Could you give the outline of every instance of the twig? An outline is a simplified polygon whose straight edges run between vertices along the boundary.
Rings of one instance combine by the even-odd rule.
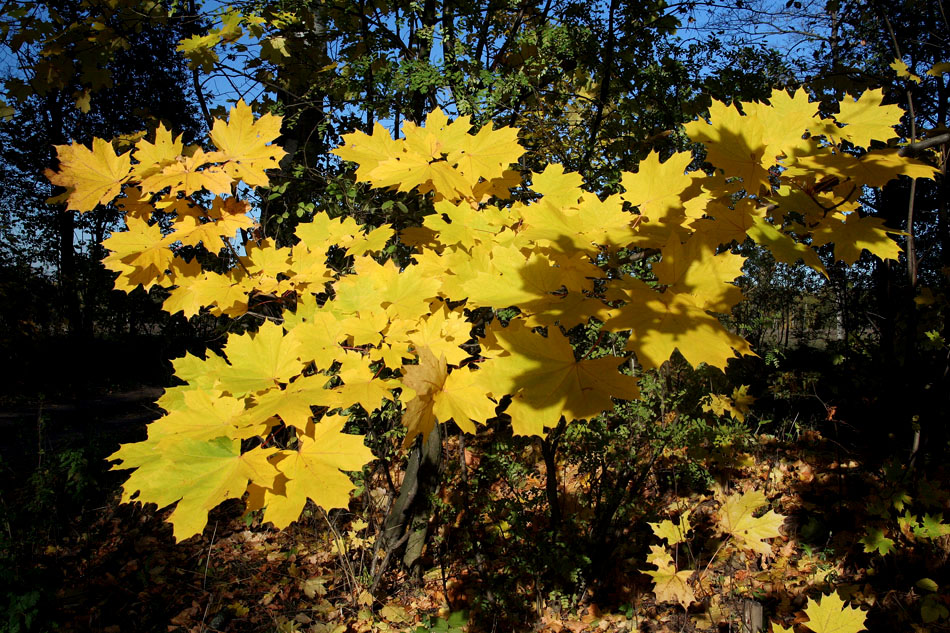
[[[915,157],[925,150],[941,144],[950,143],[950,133],[944,133],[919,141],[910,144],[903,147],[899,150],[898,155],[902,157]]]
[[[209,568],[211,552],[213,548],[218,522],[216,521],[214,526],[208,553],[206,557],[206,562],[202,584],[202,589],[205,590],[206,588],[207,577]]]

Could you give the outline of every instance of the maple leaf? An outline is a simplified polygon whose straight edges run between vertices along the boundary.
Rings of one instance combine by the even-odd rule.
[[[255,397],[255,405],[247,410],[245,418],[248,425],[258,425],[277,415],[286,424],[305,432],[313,414],[311,407],[326,407],[330,409],[341,406],[341,400],[338,393],[325,388],[328,378],[322,374],[299,377],[283,389],[277,388],[271,389]]]
[[[816,633],[857,633],[865,629],[864,624],[867,615],[860,609],[846,606],[836,592],[823,597],[819,602],[809,598],[807,607],[804,611],[809,620],[803,624]]]
[[[343,351],[339,344],[346,338],[347,334],[337,316],[326,309],[319,309],[291,330],[291,336],[299,342],[299,355],[304,362],[315,362],[318,368],[329,369],[335,361],[340,360],[339,356]],[[301,310],[298,306],[298,315]]]
[[[371,181],[370,174],[381,162],[397,158],[402,154],[404,143],[393,139],[389,131],[378,122],[375,122],[372,136],[358,130],[342,136],[344,144],[330,152],[345,160],[357,163],[358,167],[356,174],[358,180],[366,182]]]
[[[222,395],[220,391],[210,391],[203,389],[194,389],[184,393],[182,403],[167,415],[152,423],[148,427],[149,438],[153,440],[164,439],[177,442],[184,438],[200,440],[212,440],[220,437],[237,438],[236,431],[245,410],[244,401]]]
[[[693,177],[685,172],[693,160],[690,152],[678,152],[661,164],[659,160],[659,153],[653,151],[640,162],[636,173],[623,173],[621,182],[626,192],[620,196],[632,205],[639,207],[640,214],[652,221],[668,223],[681,221],[684,215],[683,206],[683,199],[694,182]]]
[[[548,415],[555,414],[554,424],[562,414],[569,419],[587,419],[613,407],[613,398],[631,400],[638,397],[637,381],[633,377],[622,374],[617,369],[622,359],[612,356],[596,359],[576,360],[570,343],[559,330],[552,329],[546,338],[536,334],[523,327],[511,326],[498,330],[492,330],[497,345],[504,351],[504,355],[491,360],[487,378],[491,383],[493,395],[500,397],[506,394],[518,395],[516,408],[521,408],[520,413],[527,413],[526,409],[549,410]],[[525,426],[523,417],[516,425],[512,414],[516,434],[543,435],[545,416],[538,416]]]
[[[741,546],[747,548],[764,555],[771,555],[771,546],[763,540],[780,536],[779,528],[786,518],[772,511],[756,519],[753,514],[756,510],[767,503],[765,496],[761,491],[752,491],[741,494],[733,494],[726,498],[719,510],[719,516],[718,527],[721,532],[735,538]]]
[[[171,132],[160,123],[155,132],[155,143],[150,142],[143,138],[136,143],[134,157],[138,163],[132,169],[132,173],[136,179],[140,180],[159,172],[166,166],[176,161],[183,151],[182,134],[174,138]]]
[[[341,406],[346,408],[359,403],[369,413],[380,407],[383,400],[394,398],[389,390],[401,387],[402,383],[396,380],[386,380],[377,378],[375,372],[370,369],[368,357],[356,352],[347,352],[340,360],[341,365],[338,375],[344,384],[335,388],[334,392],[338,393],[341,401]]]
[[[409,191],[418,186],[421,194],[433,190],[447,198],[472,197],[471,186],[465,178],[445,160],[430,162],[430,158],[417,154],[406,153],[380,163],[369,175],[370,181],[377,187],[395,186],[397,191]]]
[[[822,174],[828,177],[834,177],[844,182],[849,180],[856,184],[874,187],[880,187],[902,175],[912,178],[924,178],[933,179],[937,172],[936,168],[919,160],[900,156],[900,148],[883,148],[869,151],[859,158],[841,154],[829,153],[803,157],[798,160],[796,173]]]
[[[171,314],[181,311],[186,317],[194,316],[205,306],[212,306],[211,313],[217,315],[226,314],[230,316],[237,316],[247,311],[247,290],[241,281],[234,279],[230,276],[208,271],[199,276],[189,275],[176,276],[174,282],[177,286],[170,294],[163,304],[163,309]]]
[[[216,156],[206,153],[200,148],[190,155],[177,157],[176,161],[165,166],[141,181],[141,186],[144,192],[151,193],[156,193],[166,188],[170,188],[169,195],[181,192],[187,195],[205,189],[215,194],[231,193],[232,179],[222,168],[211,164],[216,160]]]
[[[435,310],[421,322],[417,322],[417,327],[415,331],[408,335],[409,341],[418,348],[428,348],[434,356],[444,357],[447,365],[458,365],[471,354],[458,346],[467,341],[471,336],[471,325],[464,320],[462,315],[443,306],[443,308]]]
[[[352,217],[340,218],[332,218],[325,212],[315,213],[311,221],[299,224],[295,233],[311,252],[325,254],[330,246],[349,247],[360,233],[360,227]]]
[[[768,185],[768,173],[762,165],[765,149],[763,138],[764,131],[762,123],[752,117],[741,115],[735,107],[728,106],[714,99],[710,108],[710,122],[696,121],[686,124],[685,129],[692,140],[702,142],[707,148],[707,161],[725,172],[726,176],[738,176],[742,178],[745,189],[752,194],[758,194],[760,187]]]
[[[542,194],[543,198],[555,208],[562,208],[568,206],[577,206],[578,201],[582,194],[583,177],[579,173],[573,172],[565,173],[562,165],[553,163],[546,166],[542,172],[531,174],[531,188],[536,192]]]
[[[108,269],[121,273],[120,277],[125,280],[125,288],[131,289],[141,284],[146,290],[153,285],[162,281],[174,257],[170,245],[173,240],[172,236],[164,237],[158,224],[150,224],[145,220],[131,215],[127,220],[127,231],[114,233],[103,242],[103,246],[112,252],[103,261]]]
[[[360,256],[367,253],[375,253],[381,251],[395,233],[394,229],[390,226],[380,226],[370,231],[364,236],[361,232],[347,248],[345,255]]]
[[[755,402],[755,398],[747,394],[748,386],[744,385],[734,389],[731,397],[717,394],[710,394],[710,403],[703,405],[703,411],[712,412],[718,416],[724,416],[727,412],[739,421],[745,421],[745,415],[749,413],[751,404]]]
[[[877,551],[882,557],[893,551],[894,545],[894,541],[884,536],[884,531],[880,528],[871,527],[866,529],[865,536],[859,540],[864,546],[864,552],[868,553]]]
[[[708,403],[703,405],[703,411],[710,412],[717,416],[724,416],[727,412],[740,421],[744,421],[744,416],[733,404],[732,399],[727,396],[716,394],[709,394],[710,400]]]
[[[913,528],[914,535],[921,538],[936,539],[948,534],[950,534],[950,525],[944,524],[942,514],[933,515],[927,514],[923,514],[920,525]]]
[[[657,523],[648,523],[656,536],[661,539],[665,539],[670,546],[686,541],[686,535],[692,528],[689,522],[688,514],[684,511],[680,516],[678,522],[674,523],[667,519]]]
[[[730,283],[741,275],[745,258],[727,251],[716,256],[713,245],[694,236],[684,244],[675,239],[662,250],[662,261],[653,265],[653,271],[659,283],[670,286],[669,290],[675,293],[689,295],[698,307],[720,313],[727,313],[743,298],[740,289]]]
[[[184,356],[171,361],[174,368],[176,377],[186,382],[190,388],[195,389],[213,390],[219,372],[223,370],[227,365],[223,357],[213,353],[208,353],[206,359],[186,352]]]
[[[274,451],[257,448],[242,454],[239,440],[225,437],[204,441],[185,437],[174,441],[164,441],[157,445],[151,441],[124,445],[107,459],[121,461],[114,469],[136,468],[123,486],[123,501],[137,500],[147,503],[156,503],[160,509],[177,501],[178,505],[167,520],[173,524],[175,540],[180,541],[201,532],[207,522],[207,513],[226,499],[242,497],[250,481],[266,487],[273,485],[277,470],[266,460]]]
[[[278,529],[282,529],[298,519],[308,499],[326,510],[347,507],[351,492],[355,487],[348,476],[341,471],[358,471],[374,458],[372,452],[364,443],[364,436],[342,433],[347,418],[340,416],[329,416],[315,424],[311,424],[306,433],[298,436],[298,449],[281,451],[275,457],[276,466],[286,479],[280,492],[270,491],[265,496],[266,507],[263,520],[274,524]]]
[[[723,369],[737,351],[741,354],[753,354],[747,342],[723,327],[719,320],[707,313],[688,296],[669,292],[659,294],[640,281],[622,292],[628,300],[628,305],[614,310],[603,326],[612,331],[631,330],[631,335],[625,348],[636,352],[638,361],[646,368],[660,367],[677,350],[695,367],[703,363]]]
[[[883,219],[867,216],[863,217],[855,212],[842,217],[838,214],[829,215],[812,233],[814,245],[835,244],[835,257],[849,265],[853,264],[860,256],[862,250],[867,250],[883,260],[891,259],[897,261],[902,250],[894,240],[888,237],[888,233],[901,233],[885,228]]]
[[[888,66],[893,69],[899,77],[908,79],[918,84],[922,81],[921,77],[910,71],[908,65],[902,60],[896,57],[894,61]]]
[[[213,199],[212,207],[204,216],[205,222],[194,216],[186,216],[178,220],[175,224],[176,231],[173,235],[175,240],[180,241],[185,245],[193,246],[202,243],[210,252],[215,253],[225,246],[224,238],[231,239],[239,229],[251,229],[255,224],[254,220],[246,215],[249,205],[232,197],[224,198],[217,196]]]
[[[449,374],[444,356],[437,359],[429,348],[417,349],[419,361],[416,365],[403,366],[402,371],[404,384],[415,392],[415,397],[406,401],[406,410],[403,416],[403,423],[408,429],[403,445],[408,448],[419,434],[426,440],[435,424],[452,420],[465,432],[474,433],[475,427],[470,420],[484,423],[495,414],[495,404],[486,395],[486,387],[479,382],[481,373],[459,368]]]
[[[754,103],[743,104],[743,109],[746,115],[760,122],[762,129],[762,140],[765,145],[764,158],[772,159],[779,155],[791,155],[803,142],[802,137],[818,112],[818,104],[809,102],[808,93],[802,86],[792,96],[783,90],[774,89],[769,99],[769,105]]]
[[[283,336],[283,327],[267,320],[254,335],[248,333],[238,336],[230,335],[224,349],[230,365],[219,377],[218,388],[228,392],[237,397],[264,390],[285,382],[300,372],[303,366],[298,353],[299,342],[295,338]]]
[[[646,556],[646,561],[648,564],[652,564],[660,568],[671,567],[675,565],[674,560],[668,548],[660,545],[650,545],[650,553]]]
[[[67,188],[66,209],[82,212],[91,211],[98,205],[110,203],[119,193],[122,185],[128,180],[131,169],[131,153],[116,155],[111,142],[94,137],[91,149],[77,143],[56,146],[59,167],[57,171],[47,169],[45,174],[51,183]]]
[[[431,311],[429,301],[437,296],[440,285],[439,281],[423,274],[419,268],[412,266],[400,271],[391,259],[381,267],[374,267],[373,279],[377,289],[376,305],[382,307],[390,317],[414,320]],[[355,267],[359,275],[364,263],[368,266],[372,266],[372,259],[365,258]]]
[[[834,131],[835,137],[847,139],[853,144],[860,147],[868,147],[872,140],[886,141],[897,136],[894,126],[898,125],[903,114],[901,108],[895,105],[882,106],[883,89],[864,91],[857,100],[848,94],[839,103],[839,114],[834,118],[846,127]]]
[[[521,210],[522,227],[521,234],[525,239],[559,249],[577,250],[588,249],[595,251],[591,241],[584,233],[590,229],[590,219],[584,216],[579,210],[556,205],[543,198],[538,204],[534,204]],[[636,216],[627,213],[626,218],[627,228],[635,220]]]
[[[220,119],[216,119],[209,136],[219,150],[221,159],[226,161],[222,170],[233,179],[239,179],[251,186],[267,186],[270,182],[264,170],[278,168],[280,159],[287,154],[283,149],[270,143],[280,135],[281,118],[271,114],[265,114],[256,121],[250,108],[242,99],[231,109],[227,123]]]
[[[455,165],[462,176],[470,182],[476,182],[480,179],[489,180],[501,177],[511,163],[516,163],[525,151],[518,142],[518,129],[506,127],[495,130],[490,122],[474,135],[466,135],[459,139],[459,148],[448,154],[447,160]]]
[[[753,219],[752,224],[747,233],[756,243],[769,249],[777,261],[794,265],[800,260],[815,270],[827,276],[827,273],[816,252],[807,245],[796,241],[763,218],[758,217]]]
[[[677,572],[674,566],[660,567],[657,571],[643,570],[644,573],[652,577],[654,582],[654,591],[657,602],[679,602],[685,609],[696,600],[694,593],[688,582],[689,578],[693,575],[694,570],[685,570]]]
[[[564,286],[560,269],[549,259],[534,252],[526,258],[519,249],[514,247],[495,247],[491,254],[492,272],[479,272],[462,285],[463,291],[473,306],[490,306],[496,308],[502,308],[518,305],[533,311],[541,310],[546,303],[558,300],[550,294],[559,290]]]

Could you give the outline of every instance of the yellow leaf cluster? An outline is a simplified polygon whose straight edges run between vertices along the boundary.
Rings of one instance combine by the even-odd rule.
[[[257,119],[242,101],[210,131],[214,150],[188,146],[163,127],[136,142],[134,151],[119,156],[106,141],[58,147],[61,165],[50,180],[66,188],[67,207],[84,212],[113,201],[125,214],[127,229],[106,239],[106,265],[118,274],[118,288],[162,286],[171,290],[163,306],[171,313],[241,316],[258,297],[275,307],[276,314],[252,332],[229,335],[222,357],[179,359],[175,370],[187,384],[169,389],[158,403],[169,413],[151,427],[147,441],[123,446],[114,456],[123,468],[135,468],[124,498],[177,506],[171,518],[179,539],[200,531],[213,504],[249,493],[249,504],[280,528],[297,519],[308,498],[325,508],[345,506],[352,486],[344,471],[359,470],[372,456],[360,437],[343,433],[348,415],[356,411],[401,410],[408,445],[449,421],[468,433],[503,412],[517,434],[540,435],[563,422],[588,419],[638,396],[637,379],[627,373],[631,351],[643,368],[658,367],[678,351],[688,362],[724,368],[735,354],[752,354],[749,344],[718,321],[743,298],[735,284],[745,260],[724,247],[748,237],[772,249],[780,261],[802,261],[823,271],[817,248],[834,248],[836,258],[853,263],[863,250],[894,259],[899,250],[880,221],[863,216],[854,192],[900,175],[930,177],[934,169],[876,148],[854,156],[848,148],[887,138],[900,113],[881,105],[878,93],[843,101],[835,119],[821,119],[806,93],[774,92],[768,104],[712,105],[709,121],[692,122],[686,130],[707,146],[707,159],[723,173],[690,172],[691,154],[649,155],[635,173],[621,174],[622,192],[601,198],[583,189],[581,177],[555,165],[523,177],[509,169],[523,154],[516,129],[486,127],[473,133],[469,119],[433,111],[422,124],[405,123],[397,140],[383,127],[347,135],[336,156],[357,163],[356,177],[375,186],[430,196],[435,210],[418,226],[398,232],[391,226],[370,227],[321,213],[296,229],[297,244],[280,248],[253,222],[251,206],[237,197],[238,185],[264,186],[285,152],[273,144],[282,122],[268,113]],[[783,519],[772,511],[759,518],[752,513],[766,501],[760,492],[726,498],[717,525],[740,546],[766,555]],[[601,357],[580,356],[569,341],[568,330],[582,324],[627,337],[623,350]],[[660,599],[692,603],[689,574],[661,561],[653,575]],[[197,247],[213,252],[233,248],[232,268],[213,272],[180,254]],[[742,418],[752,401],[742,389],[710,401],[712,410]],[[650,254],[651,284],[630,276],[617,264],[633,253]],[[690,526],[685,515],[653,526],[671,544],[681,541]],[[410,261],[399,264],[379,254],[394,239],[415,249]],[[476,310],[518,308],[506,323],[474,323]],[[292,443],[280,451],[267,443],[274,429],[286,429]],[[511,200],[512,186],[533,192]],[[212,195],[210,204],[199,203],[198,191]]]

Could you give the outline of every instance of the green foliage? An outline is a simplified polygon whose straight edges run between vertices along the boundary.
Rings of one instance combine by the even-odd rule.
[[[462,633],[465,627],[468,623],[468,617],[466,611],[454,611],[446,619],[436,618],[425,624],[414,629],[413,633]]]

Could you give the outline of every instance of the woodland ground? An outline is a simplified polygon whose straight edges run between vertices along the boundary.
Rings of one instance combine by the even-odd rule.
[[[163,510],[117,503],[123,473],[108,472],[103,458],[123,442],[144,438],[144,424],[159,413],[151,403],[159,390],[141,387],[77,400],[60,397],[51,401],[6,400],[0,421],[9,439],[2,448],[2,536],[0,560],[6,603],[0,627],[10,631],[334,631],[724,631],[741,631],[749,608],[761,607],[766,621],[800,622],[806,599],[836,589],[855,606],[868,610],[868,631],[912,630],[920,626],[923,591],[914,584],[925,576],[943,587],[950,582],[947,564],[950,536],[924,542],[906,533],[900,549],[884,558],[866,553],[859,540],[870,522],[868,500],[892,498],[908,486],[888,480],[888,464],[865,461],[858,450],[835,437],[852,422],[831,418],[807,430],[785,424],[783,438],[758,434],[743,452],[709,461],[704,466],[717,483],[731,490],[753,488],[765,492],[772,509],[788,517],[768,559],[726,548],[713,557],[705,535],[680,546],[681,567],[691,560],[707,571],[688,612],[674,603],[656,603],[644,560],[650,544],[657,543],[645,523],[657,517],[634,517],[607,590],[569,597],[547,591],[543,570],[518,569],[518,557],[491,556],[477,563],[451,558],[445,546],[427,557],[430,567],[419,585],[400,572],[390,572],[374,599],[363,584],[374,528],[383,512],[372,500],[377,481],[367,481],[368,510],[358,516],[338,511],[327,517],[316,508],[283,533],[262,525],[235,500],[212,512],[205,534],[175,545]],[[659,459],[643,494],[651,508],[678,503],[690,509],[695,534],[709,535],[713,507],[711,491],[677,486],[667,477],[686,456],[674,452]],[[543,460],[536,459],[522,477],[493,486],[489,494],[510,498],[544,486]],[[481,437],[468,438],[464,457],[456,441],[447,443],[445,457],[466,462],[471,478],[487,446]],[[562,474],[562,503],[572,512],[585,482],[567,469]],[[946,507],[945,470],[936,467],[925,480]],[[467,529],[447,521],[433,527],[445,544],[447,532]],[[517,584],[497,581],[507,573],[518,577]],[[942,618],[927,630],[949,630]],[[544,525],[543,510],[530,520]]]

